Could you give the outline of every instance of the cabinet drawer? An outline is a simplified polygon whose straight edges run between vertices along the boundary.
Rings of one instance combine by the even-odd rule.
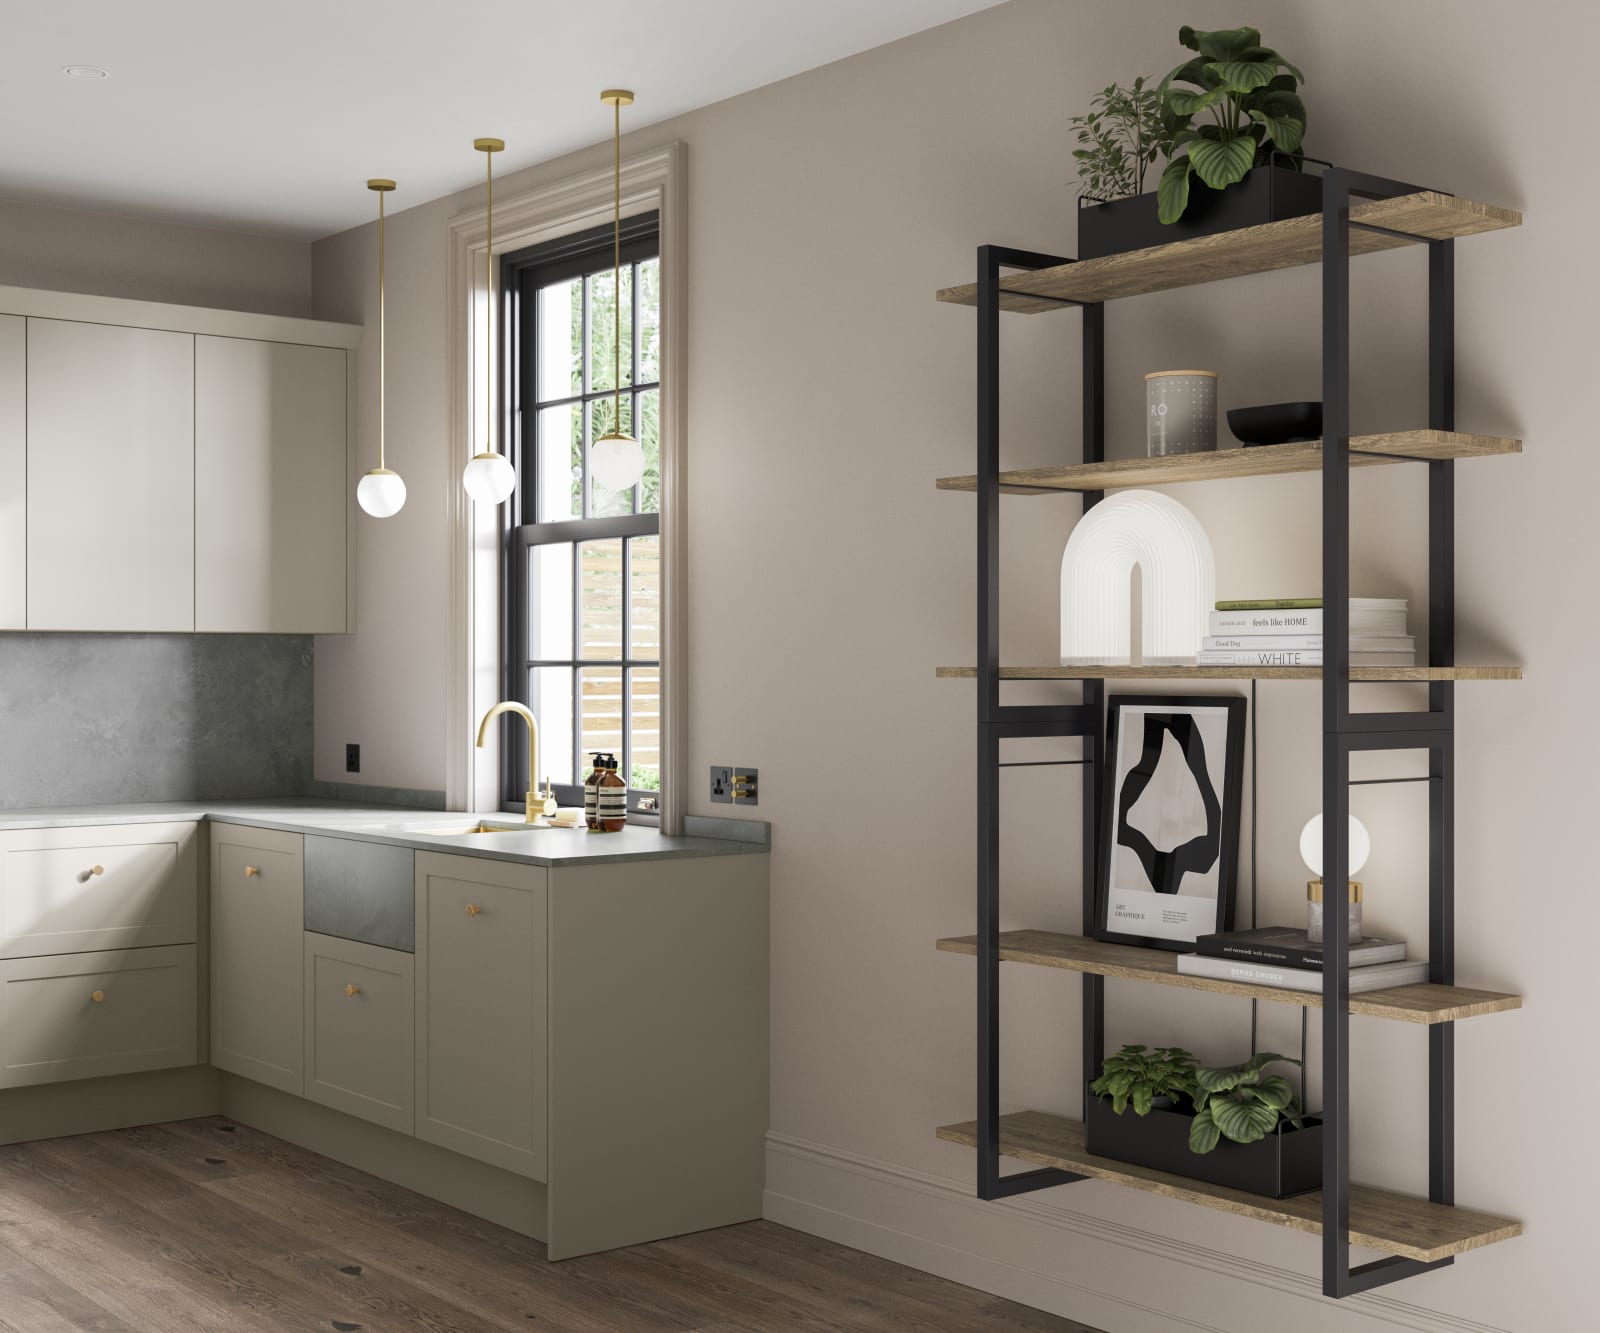
[[[413,959],[410,954],[307,932],[305,937],[305,1095],[310,1099],[410,1135],[413,1131],[414,1077],[413,1050],[414,1032]]]
[[[197,1061],[197,1008],[196,947],[179,946],[0,961],[0,1086],[20,1086],[191,1065]]]
[[[187,823],[19,831],[0,835],[0,957],[25,957],[196,942],[198,826]]]
[[[448,854],[417,853],[417,1137],[539,1181],[546,1179],[546,870]]]

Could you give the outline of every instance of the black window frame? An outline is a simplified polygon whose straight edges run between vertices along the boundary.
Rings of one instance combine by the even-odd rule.
[[[614,226],[607,224],[501,257],[500,268],[501,426],[519,482],[504,510],[502,588],[502,697],[529,705],[528,674],[536,664],[529,651],[528,551],[534,546],[660,535],[660,510],[641,515],[642,483],[634,488],[634,514],[538,522],[538,410],[574,402],[583,407],[614,396],[614,388],[584,391],[540,402],[537,397],[538,289],[612,269],[615,256]],[[632,670],[653,668],[662,682],[660,658],[581,659],[580,602],[574,588],[572,657],[549,665],[574,666],[574,760],[581,765],[582,703],[578,672],[585,668],[618,669],[621,675],[623,753],[618,756],[626,768],[631,756]],[[527,774],[527,746],[509,731],[501,737],[501,809],[520,811],[534,775]],[[660,217],[655,211],[622,220],[621,264],[628,266],[660,258]],[[639,282],[631,282],[633,336],[629,377],[622,387],[630,427],[639,420],[638,395],[661,390],[661,380],[633,383],[640,359]],[[629,813],[647,822],[659,814],[660,792],[636,792],[629,783]],[[631,631],[632,580],[625,560],[622,575],[624,647]],[[562,805],[581,805],[582,789],[577,783],[553,782],[553,790]],[[581,492],[585,509],[591,502],[588,449],[581,459]]]

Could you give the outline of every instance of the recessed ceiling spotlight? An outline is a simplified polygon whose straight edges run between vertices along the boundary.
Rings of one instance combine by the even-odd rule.
[[[72,64],[62,67],[62,73],[70,77],[82,79],[103,79],[108,77],[108,71],[104,68],[83,64]]]

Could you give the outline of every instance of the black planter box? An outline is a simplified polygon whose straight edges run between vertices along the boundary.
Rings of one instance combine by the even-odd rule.
[[[1224,1138],[1209,1154],[1192,1153],[1187,1140],[1193,1117],[1183,1111],[1154,1109],[1141,1118],[1130,1107],[1119,1117],[1109,1102],[1089,1092],[1086,1099],[1086,1147],[1091,1154],[1264,1196],[1283,1198],[1321,1188],[1323,1135],[1321,1119],[1302,1116],[1302,1128],[1296,1130],[1281,1122],[1277,1131],[1254,1144],[1237,1144]]]
[[[1095,258],[1201,236],[1210,235],[1320,212],[1322,205],[1321,176],[1274,165],[1256,167],[1240,183],[1215,191],[1191,174],[1189,203],[1181,219],[1170,225],[1160,223],[1155,192],[1105,203],[1083,204],[1078,210],[1078,259]]]

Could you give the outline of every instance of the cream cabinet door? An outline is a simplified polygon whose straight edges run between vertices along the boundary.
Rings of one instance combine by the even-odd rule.
[[[301,835],[211,822],[211,1064],[296,1095],[303,1094],[303,840]]]
[[[194,338],[192,334],[34,318],[27,320],[27,625],[34,630],[190,632],[194,630]]]
[[[309,1099],[409,1135],[413,1132],[414,1030],[413,957],[400,951],[308,932],[304,933],[304,1020],[306,1071],[305,1094]]]
[[[24,830],[0,833],[0,957],[38,956],[112,949],[196,943],[198,910],[197,825],[186,823]]]
[[[419,1138],[534,1179],[546,1180],[546,869],[460,856],[418,852],[416,856],[416,970],[417,998],[416,1133]]]
[[[18,316],[0,316],[0,630],[26,629],[27,551],[26,501],[26,320]]]
[[[201,632],[342,633],[346,630],[346,517],[348,508],[346,354],[342,349],[200,335],[195,338],[195,628]]]

